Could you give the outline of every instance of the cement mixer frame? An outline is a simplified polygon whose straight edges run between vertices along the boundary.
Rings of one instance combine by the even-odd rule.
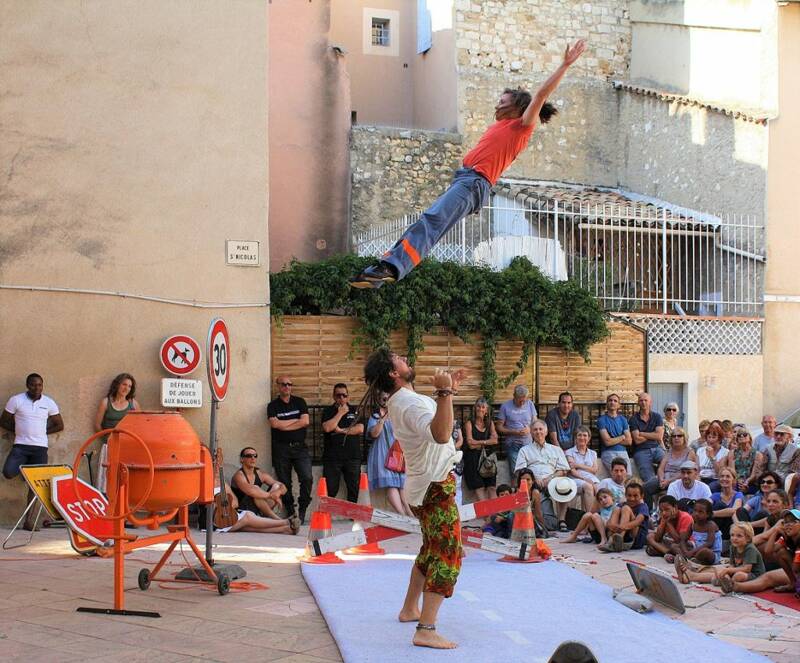
[[[114,557],[114,609],[78,607],[83,612],[159,617],[159,613],[144,611],[130,611],[124,609],[124,556],[129,552],[152,545],[170,543],[152,570],[142,568],[138,575],[138,585],[141,590],[147,590],[153,581],[186,582],[197,582],[214,585],[221,596],[227,594],[230,588],[230,577],[223,573],[216,573],[206,560],[191,537],[188,519],[188,505],[193,502],[208,503],[213,502],[213,472],[211,454],[200,442],[190,425],[176,412],[158,412],[134,411],[125,416],[115,429],[102,430],[88,438],[77,452],[73,466],[72,480],[75,493],[80,497],[78,477],[79,466],[86,448],[98,438],[108,435],[108,492],[111,515],[96,514],[97,518],[113,521],[113,533],[109,541],[98,549],[98,556]],[[199,449],[199,458],[192,462],[179,462],[178,454],[181,450],[171,452],[169,459],[177,462],[160,463],[154,459],[150,448],[141,435],[124,424],[133,415],[174,415],[186,424],[181,433],[191,431]],[[199,575],[196,580],[182,581],[158,576],[177,545],[185,541],[198,559],[209,580],[205,581]],[[121,450],[120,439],[123,435],[131,438],[144,453],[144,462],[130,462],[122,458]],[[141,538],[126,532],[125,521],[154,530],[177,517],[177,523],[167,525],[167,532]],[[133,488],[134,497],[140,497],[134,506],[128,503]],[[178,496],[170,497],[170,486],[178,483],[176,492]],[[194,443],[192,439],[186,450],[193,456]],[[149,513],[141,518],[135,514],[143,509]],[[143,472],[147,474],[144,485],[140,478]]]

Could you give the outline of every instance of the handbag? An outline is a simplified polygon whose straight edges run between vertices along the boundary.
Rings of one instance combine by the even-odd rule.
[[[389,448],[384,465],[387,470],[399,473],[405,473],[405,461],[404,454],[399,442],[396,438]]]
[[[491,478],[497,476],[497,458],[495,453],[489,454],[486,453],[485,448],[482,448],[478,466],[478,473],[483,478]]]

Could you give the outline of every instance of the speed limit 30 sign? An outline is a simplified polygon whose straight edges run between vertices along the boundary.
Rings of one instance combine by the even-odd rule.
[[[209,380],[213,401],[223,401],[227,393],[230,377],[230,346],[228,329],[223,319],[215,318],[210,325],[207,343],[207,364]]]

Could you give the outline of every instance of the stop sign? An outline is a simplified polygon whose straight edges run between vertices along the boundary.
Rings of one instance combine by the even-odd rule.
[[[75,492],[72,474],[53,477],[51,481],[52,502],[70,528],[83,536],[97,545],[102,546],[112,539],[114,521],[97,517],[107,515],[109,503],[105,496],[95,488],[80,479],[77,479],[79,495]]]

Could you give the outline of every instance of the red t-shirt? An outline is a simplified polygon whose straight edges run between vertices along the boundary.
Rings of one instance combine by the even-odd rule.
[[[493,186],[504,171],[527,145],[533,131],[534,125],[523,126],[521,117],[497,121],[487,129],[474,148],[468,152],[463,161],[464,165],[475,170],[486,178]]]
[[[682,533],[690,530],[693,526],[693,519],[691,515],[686,512],[682,511],[678,511],[678,515],[676,521],[677,522],[673,521],[673,525],[678,533]]]

